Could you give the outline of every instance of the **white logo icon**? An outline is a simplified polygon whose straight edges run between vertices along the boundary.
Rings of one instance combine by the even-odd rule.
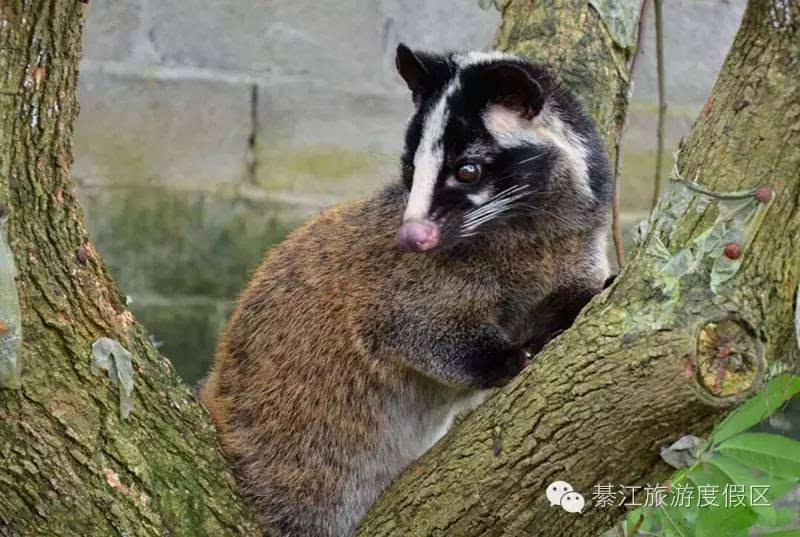
[[[573,487],[569,483],[562,481],[555,481],[548,486],[546,493],[547,498],[550,502],[551,506],[556,505],[560,505],[561,498],[567,493],[573,491]]]
[[[549,485],[546,491],[546,495],[552,506],[557,505],[561,507],[566,511],[572,513],[581,513],[585,505],[585,500],[582,495],[574,491],[573,487],[569,483],[562,481],[555,481]]]
[[[569,492],[563,495],[560,502],[561,507],[566,511],[572,513],[581,513],[585,505],[585,499],[581,494],[574,492]]]

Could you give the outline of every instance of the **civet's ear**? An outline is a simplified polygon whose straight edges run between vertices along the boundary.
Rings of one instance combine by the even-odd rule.
[[[488,69],[486,79],[490,86],[490,102],[497,104],[514,111],[524,118],[530,120],[540,113],[544,104],[544,93],[538,82],[531,77],[529,73],[522,68],[512,64],[502,64]]]
[[[396,57],[396,65],[398,72],[405,81],[413,94],[417,95],[423,90],[426,79],[430,76],[422,60],[408,47],[404,43],[400,43],[397,48]]]

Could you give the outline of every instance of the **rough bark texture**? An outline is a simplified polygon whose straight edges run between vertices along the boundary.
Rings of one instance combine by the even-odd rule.
[[[712,94],[680,155],[680,174],[718,192],[768,185],[776,192],[771,206],[741,200],[751,217],[726,230],[716,218],[720,210],[738,202],[714,199],[675,183],[664,195],[650,222],[650,231],[615,284],[591,303],[571,329],[543,350],[536,363],[461,423],[397,481],[377,503],[358,534],[373,537],[393,535],[521,536],[593,536],[616,521],[624,511],[588,505],[581,517],[550,506],[544,494],[546,485],[557,479],[567,480],[589,500],[594,484],[636,485],[663,482],[669,468],[659,459],[659,448],[685,434],[705,434],[724,410],[761,387],[772,374],[797,367],[797,345],[793,328],[793,302],[800,278],[800,85],[800,9],[798,1],[751,0],[742,26]],[[740,230],[741,264],[730,280],[721,284],[714,279],[737,263],[723,257],[723,241],[710,240],[718,230],[734,240]],[[522,1],[508,6],[506,16],[520,17],[528,5],[545,8],[556,3]],[[521,23],[505,20],[504,30]],[[691,252],[696,263],[686,263]],[[574,63],[585,59],[576,53]]]
[[[0,197],[7,213],[6,233],[17,268],[17,290],[23,314],[22,376],[20,390],[0,389],[0,536],[164,536],[192,536],[253,535],[249,519],[234,491],[232,480],[205,411],[152,346],[146,333],[125,307],[125,299],[109,276],[87,236],[70,173],[73,122],[78,111],[75,96],[83,25],[87,4],[72,0],[19,0],[0,3]],[[89,371],[91,343],[104,335],[117,340],[132,353],[134,374],[133,411],[128,421],[120,418],[119,388],[104,374],[95,376]]]

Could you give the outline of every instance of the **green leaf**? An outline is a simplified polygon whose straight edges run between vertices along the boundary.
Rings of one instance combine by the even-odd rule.
[[[782,436],[766,433],[741,433],[719,444],[718,451],[723,454],[731,457],[748,467],[759,469],[769,475],[795,479],[800,478],[800,442]]]
[[[765,496],[770,502],[776,498],[770,496],[774,480],[767,477],[760,477],[754,473],[752,469],[741,464],[734,459],[722,455],[718,455],[707,462],[711,465],[715,467],[728,477],[733,484],[744,486],[749,495],[752,486],[770,486]],[[776,516],[775,509],[770,505],[748,505],[749,508],[755,512],[759,519],[758,524],[774,527]]]
[[[747,537],[747,529],[755,523],[757,516],[755,512],[746,506],[732,507],[726,507],[723,493],[727,485],[734,484],[734,480],[717,465],[708,462],[694,468],[687,476],[697,487],[706,486],[717,486],[715,505],[707,505],[697,509],[697,519],[695,536],[700,537]],[[697,494],[699,502],[700,492],[698,488]]]
[[[757,476],[762,474],[740,463],[734,459],[717,453],[717,455],[705,462],[708,464],[715,467],[725,474],[732,483],[749,486],[755,484],[763,484],[763,479],[759,481]]]
[[[723,495],[726,486],[735,482],[725,472],[716,465],[707,462],[701,466],[693,468],[688,477],[697,487],[706,486],[717,486],[715,506],[703,506],[697,510],[696,537],[746,537],[748,528],[752,526],[757,518],[756,513],[747,507],[726,507]],[[698,501],[700,493],[698,489],[697,493]]]
[[[760,517],[756,524],[763,527],[775,528],[779,528],[787,525],[793,522],[797,519],[797,513],[787,508],[778,508],[774,509],[775,515],[774,519],[770,525],[763,522]]]
[[[658,509],[662,525],[661,523],[662,529],[669,531],[680,537],[692,537],[695,533],[686,521],[684,517],[684,510],[672,507],[665,506]]]
[[[785,531],[770,532],[770,533],[763,534],[759,537],[800,537],[800,530],[783,530]]]
[[[643,519],[639,529],[640,532],[651,532],[654,528],[654,523],[658,520],[656,516],[654,516],[654,511],[648,507],[643,510]]]
[[[800,392],[800,376],[782,374],[772,379],[762,391],[729,414],[722,422],[716,426],[711,437],[711,444],[718,444],[751,427],[758,424],[771,415],[782,405]]]
[[[694,483],[697,487],[704,486],[716,486],[719,488],[718,497],[722,495],[722,491],[727,484],[732,483],[732,481],[720,468],[707,462],[699,466],[694,467],[687,475],[688,479]]]
[[[755,523],[757,516],[753,511],[745,507],[713,507],[701,508],[699,512],[695,535],[698,537],[732,537],[747,536],[748,530]]]
[[[667,537],[676,537],[675,532],[671,530],[663,519],[663,516],[660,509],[651,509],[645,520],[646,520],[650,528],[645,528],[643,524],[638,533],[646,534],[653,533]]]
[[[721,471],[728,476],[731,481],[738,485],[743,485],[747,487],[756,486],[769,486],[769,489],[765,495],[766,499],[773,501],[781,497],[789,491],[792,490],[799,480],[797,477],[789,478],[765,474],[761,471],[744,465],[732,458],[721,454],[717,454],[707,463],[715,466]]]
[[[645,516],[644,507],[639,507],[627,513],[625,524],[625,536],[632,536],[639,525],[640,519]]]

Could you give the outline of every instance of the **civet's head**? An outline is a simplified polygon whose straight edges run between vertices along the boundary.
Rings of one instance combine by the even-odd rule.
[[[437,55],[412,51],[402,43],[397,48],[396,67],[410,89],[416,110],[407,129],[401,172],[408,196],[396,243],[405,250],[420,252],[454,245],[505,226],[520,226],[546,237],[604,226],[613,189],[607,159],[592,123],[577,100],[543,68],[507,54],[478,52]]]

